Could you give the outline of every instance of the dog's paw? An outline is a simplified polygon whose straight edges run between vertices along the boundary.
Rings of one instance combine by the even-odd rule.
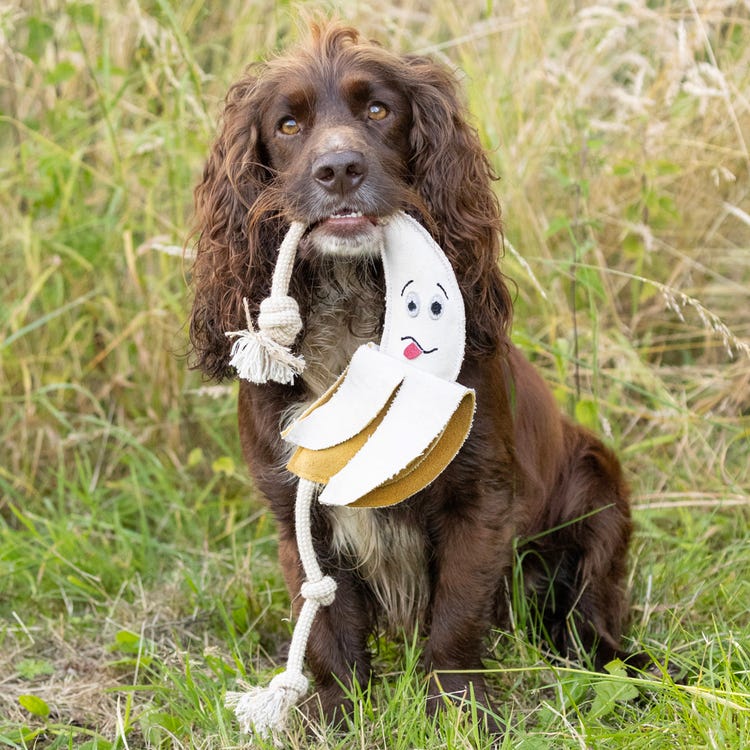
[[[472,711],[471,703],[476,703],[476,714],[484,729],[490,734],[501,734],[503,730],[498,721],[484,679],[479,675],[473,675],[469,678],[465,675],[450,673],[434,672],[430,678],[430,685],[426,705],[427,716],[434,716],[448,705],[453,704],[466,711]]]
[[[309,725],[326,726],[335,730],[346,729],[350,723],[354,708],[354,704],[338,683],[320,687],[299,707]]]

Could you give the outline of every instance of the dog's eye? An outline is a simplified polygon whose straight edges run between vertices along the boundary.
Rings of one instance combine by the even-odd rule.
[[[374,102],[369,105],[368,110],[368,118],[375,121],[383,120],[388,114],[388,110],[385,105],[379,102]]]
[[[420,302],[418,294],[415,292],[409,292],[405,298],[406,308],[407,312],[410,317],[415,317],[419,314],[420,306]]]
[[[301,128],[297,120],[292,117],[286,117],[279,122],[278,129],[282,134],[290,136],[298,134],[300,132]]]
[[[444,310],[444,306],[443,302],[440,297],[435,296],[432,300],[430,304],[429,313],[430,317],[434,320],[439,319],[442,315]]]

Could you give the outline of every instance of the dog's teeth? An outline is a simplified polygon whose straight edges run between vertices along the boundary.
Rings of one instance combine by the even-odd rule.
[[[340,213],[332,214],[331,218],[335,219],[348,218],[358,218],[363,216],[363,213],[360,211],[353,211],[346,213]]]

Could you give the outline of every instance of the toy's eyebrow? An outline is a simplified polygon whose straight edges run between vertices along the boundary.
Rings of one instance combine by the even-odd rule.
[[[443,293],[445,296],[447,300],[448,298],[448,296],[446,291],[442,285],[438,282],[437,281],[437,285]]]
[[[401,291],[400,296],[403,296],[404,292],[408,286],[414,282],[414,279],[410,279],[412,280],[407,281],[405,285],[403,286]]]

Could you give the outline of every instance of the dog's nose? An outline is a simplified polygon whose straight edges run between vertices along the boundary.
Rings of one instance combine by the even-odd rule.
[[[367,173],[367,166],[364,155],[357,151],[337,151],[323,154],[314,160],[312,167],[312,176],[318,183],[330,193],[345,196],[353,192],[363,181]]]

